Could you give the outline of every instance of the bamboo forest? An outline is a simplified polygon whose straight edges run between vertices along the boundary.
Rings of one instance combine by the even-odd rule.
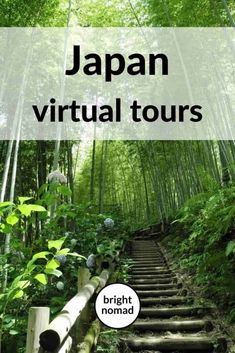
[[[168,141],[150,140],[20,140],[20,133],[17,140],[0,140],[0,353],[70,352],[74,353],[185,352],[235,352],[235,144],[233,140]],[[235,0],[1,0],[0,7],[0,27],[235,27]],[[100,290],[110,283],[126,284],[134,289],[140,300],[141,308],[137,320],[131,325],[120,330],[103,324],[96,316],[94,303]],[[4,99],[4,84],[0,85],[0,112]],[[220,113],[226,114],[225,101],[219,101]],[[11,114],[17,117],[17,107],[12,105]]]

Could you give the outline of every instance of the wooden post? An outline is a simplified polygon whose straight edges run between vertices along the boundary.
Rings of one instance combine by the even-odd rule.
[[[28,322],[27,335],[26,349],[26,353],[38,353],[38,351],[40,346],[39,341],[39,337],[41,333],[45,330],[49,323],[50,313],[50,309],[47,307],[31,307],[29,310]]]
[[[87,333],[82,344],[77,346],[78,350],[77,352],[80,353],[90,353],[93,347],[96,346],[98,338],[100,331],[100,325],[101,327],[99,320],[95,320],[90,327],[90,328]]]
[[[78,270],[78,291],[85,285],[87,284],[91,276],[91,274],[88,268],[82,267],[81,266]]]
[[[88,323],[90,320],[91,312],[90,308],[91,310],[90,302],[88,302],[82,311],[76,322],[75,335],[76,333],[76,342],[79,343],[81,342],[86,332],[88,327]],[[91,274],[89,270],[89,269],[80,267],[78,271],[78,291],[80,291],[81,290],[83,286],[87,284],[90,278]]]

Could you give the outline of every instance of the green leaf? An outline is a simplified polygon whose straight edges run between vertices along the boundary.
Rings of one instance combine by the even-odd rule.
[[[32,199],[32,197],[18,197],[20,204],[23,205],[24,203],[25,202]]]
[[[14,203],[6,201],[7,202],[1,202],[0,204],[0,208],[6,208],[6,207],[14,205]]]
[[[18,284],[17,284],[20,289],[24,289],[28,287],[30,285],[30,281],[29,280],[25,280],[23,281],[19,281]]]
[[[34,204],[36,205],[30,204],[28,205],[27,205],[30,210],[36,212],[45,212],[47,211],[44,207],[40,205],[38,205]]]
[[[49,250],[53,248],[54,248],[58,251],[60,250],[66,238],[67,237],[65,237],[55,240],[48,241],[48,248]]]
[[[48,186],[48,184],[46,183],[44,184],[39,188],[38,193],[39,196],[43,194],[46,190]]]
[[[19,211],[25,216],[27,217],[31,215],[31,212],[46,212],[46,210],[43,206],[32,204],[22,204],[18,206]]]
[[[87,258],[75,252],[71,253],[66,254],[70,256],[76,257],[83,258],[81,259],[87,260]]]
[[[1,225],[0,226],[0,231],[6,234],[9,234],[10,233],[12,229],[10,225],[8,224],[3,224]]]
[[[63,273],[59,270],[57,269],[52,270],[50,269],[45,269],[45,273],[49,275],[53,275],[59,278],[60,277],[61,277]]]
[[[72,194],[72,192],[69,187],[67,187],[63,185],[62,185],[58,187],[58,191],[59,191],[61,195],[66,196],[71,196]]]
[[[23,273],[27,275],[29,274],[38,266],[34,264],[35,260],[33,259],[32,259],[28,262],[25,272]]]
[[[10,214],[6,219],[6,222],[10,225],[12,226],[18,223],[19,219],[19,217],[15,214],[14,213]]]
[[[225,256],[228,256],[235,251],[235,241],[230,241],[227,245],[225,254],[227,255]]]
[[[14,295],[12,299],[18,299],[22,298],[24,294],[23,289],[22,291],[21,289],[17,291],[15,295]]]
[[[52,271],[58,268],[60,265],[59,261],[55,260],[57,259],[53,259],[49,261],[48,261],[47,265],[46,263],[45,271]]]
[[[56,252],[56,255],[67,255],[69,253],[70,249],[68,248],[64,248]]]
[[[18,208],[21,213],[25,216],[27,217],[30,216],[31,212],[31,210],[28,206],[27,204],[21,204],[23,205],[19,205]]]
[[[34,255],[32,259],[34,260],[41,259],[47,259],[47,257],[45,257],[51,253],[47,251],[42,251],[44,252],[40,252]]]
[[[12,283],[11,286],[12,289],[18,288],[18,285],[22,278],[23,278],[23,274],[20,275],[16,277],[15,278]]]
[[[39,282],[44,285],[46,285],[48,282],[48,278],[45,274],[41,273],[39,274],[37,274],[34,278]]]
[[[9,333],[11,335],[15,335],[19,334],[19,332],[15,330],[10,330]]]

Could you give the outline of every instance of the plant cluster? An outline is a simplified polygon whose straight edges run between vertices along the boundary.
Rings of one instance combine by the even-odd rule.
[[[79,266],[86,266],[86,259],[92,253],[101,258],[113,257],[121,247],[124,240],[129,233],[116,214],[112,217],[102,214],[92,213],[89,206],[76,205],[70,202],[71,191],[68,187],[56,181],[50,184],[44,184],[39,191],[40,198],[36,200],[29,197],[18,197],[18,202],[0,202],[0,231],[5,238],[10,237],[9,244],[2,246],[2,253],[0,257],[0,266],[1,272],[0,281],[1,285],[0,304],[0,315],[2,345],[7,353],[13,347],[5,345],[11,335],[12,343],[19,351],[25,344],[25,336],[28,310],[30,306],[49,306],[54,316],[76,292],[77,275]]]
[[[234,281],[235,269],[235,195],[235,186],[230,186],[232,187],[219,189],[215,192],[211,192],[199,194],[187,201],[185,205],[180,211],[176,220],[172,224],[171,233],[165,240],[165,241],[179,260],[180,266],[188,270],[191,274],[196,275],[196,281],[202,288],[206,297],[213,298],[224,308],[229,308],[231,321],[235,319],[235,285]]]

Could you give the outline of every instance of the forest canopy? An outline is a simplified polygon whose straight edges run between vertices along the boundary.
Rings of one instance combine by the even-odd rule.
[[[0,345],[5,353],[21,353],[25,351],[27,315],[30,306],[50,306],[52,315],[56,315],[71,296],[76,293],[77,267],[86,266],[88,258],[92,263],[91,254],[108,261],[120,250],[132,231],[154,224],[160,225],[161,234],[165,235],[164,244],[177,260],[177,265],[195,276],[197,282],[209,296],[213,295],[216,302],[228,311],[230,320],[235,320],[234,269],[235,235],[234,229],[235,213],[235,146],[233,141],[62,141],[21,141],[20,132],[22,113],[14,104],[11,108],[12,117],[16,117],[18,136],[16,140],[0,141],[0,285],[1,289],[0,298],[1,313],[0,320]],[[137,26],[162,27],[212,27],[235,26],[234,18],[235,8],[234,0],[124,0],[83,0],[79,1],[65,0],[2,0],[0,6],[0,27],[67,27],[71,26],[94,27],[133,27]],[[218,108],[222,116],[229,108],[224,101],[218,101]],[[8,77],[3,77],[0,89],[0,107],[4,97],[4,84]]]

